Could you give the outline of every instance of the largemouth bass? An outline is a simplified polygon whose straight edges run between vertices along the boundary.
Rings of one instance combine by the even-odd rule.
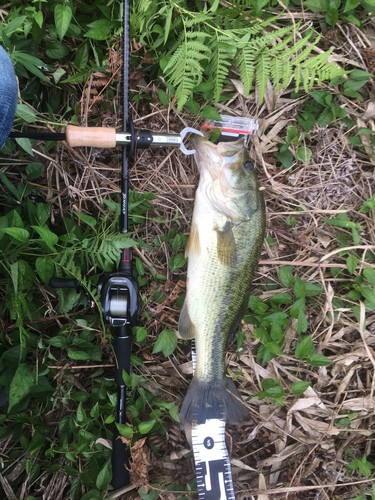
[[[195,159],[201,176],[196,194],[191,230],[186,253],[188,257],[187,286],[186,298],[179,319],[178,334],[183,339],[195,339],[196,351],[196,369],[180,412],[181,428],[189,428],[194,422],[203,423],[209,418],[221,418],[232,424],[240,424],[246,417],[248,412],[231,378],[227,377],[224,359],[227,340],[234,336],[247,308],[253,275],[260,253],[264,238],[265,226],[265,206],[253,164],[241,139],[235,142],[214,144],[198,136],[194,136],[193,146],[196,150]]]

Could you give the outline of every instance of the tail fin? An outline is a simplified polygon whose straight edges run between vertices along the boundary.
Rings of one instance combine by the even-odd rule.
[[[248,410],[243,402],[231,378],[227,377],[214,381],[205,381],[201,379],[193,377],[187,393],[183,402],[180,413],[181,429],[191,427],[194,421],[200,424],[204,423],[207,419],[220,418],[231,424],[240,424],[245,420],[248,415]]]

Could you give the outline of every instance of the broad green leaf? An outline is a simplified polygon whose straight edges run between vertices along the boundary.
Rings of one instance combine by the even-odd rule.
[[[33,13],[33,17],[40,28],[44,27],[43,26],[43,13],[42,11],[38,11]]]
[[[145,422],[141,422],[138,427],[141,434],[145,434],[151,431],[151,430],[154,426],[156,422],[156,420],[154,419],[152,419]]]
[[[292,274],[289,269],[285,266],[280,266],[280,280],[282,284],[284,287],[288,287],[292,286],[293,282],[294,282],[294,278]]]
[[[360,288],[361,293],[370,303],[374,303],[375,301],[375,297],[374,292],[370,287],[363,285],[361,285]]]
[[[319,118],[318,120],[318,124],[323,127],[325,127],[331,123],[332,122],[334,118],[333,113],[331,108],[326,108],[322,113]]]
[[[145,487],[141,487],[140,489],[139,487],[138,493],[142,499],[143,500],[155,500],[159,499],[159,492],[157,489],[153,489],[147,488],[147,491]]]
[[[338,20],[338,9],[336,5],[336,1],[334,0],[328,0],[328,3],[326,13],[326,18],[325,18],[328,25],[335,26]]]
[[[353,274],[358,264],[358,259],[356,256],[352,255],[351,255],[347,258],[346,263],[346,265],[348,270],[350,274]]]
[[[254,334],[256,338],[259,338],[263,345],[271,341],[270,337],[267,331],[262,327],[255,327],[254,330]]]
[[[85,68],[88,62],[89,48],[87,41],[86,41],[82,44],[81,44],[76,53],[76,56],[74,62],[75,66],[80,69]]]
[[[142,327],[141,327],[137,329],[136,336],[137,342],[142,342],[146,339],[147,335],[147,331],[146,328]]]
[[[271,352],[276,355],[284,355],[284,353],[276,342],[269,342],[266,344],[266,348]]]
[[[299,343],[296,349],[295,354],[296,356],[302,360],[306,357],[311,347],[312,343],[311,335],[308,336],[303,338]]]
[[[164,105],[168,105],[170,101],[165,91],[161,89],[158,89],[158,94],[160,102]]]
[[[145,274],[144,266],[142,261],[141,259],[137,257],[136,260],[136,269],[139,275],[142,276]]]
[[[90,416],[93,418],[98,418],[100,413],[99,407],[99,403],[97,402],[91,410],[90,412]]]
[[[364,134],[375,134],[375,131],[371,129],[363,127],[361,127],[358,129],[358,133],[359,135]]]
[[[262,314],[266,312],[268,308],[267,304],[265,304],[263,300],[256,296],[252,295],[251,294],[249,300],[248,304],[251,310],[252,309],[255,313],[260,314]]]
[[[352,71],[351,70],[350,77],[351,79],[358,80],[366,80],[366,81],[374,76],[373,74],[363,71],[363,70],[356,69]],[[375,6],[375,1],[373,0],[374,4]],[[367,1],[367,3],[369,3],[368,0]]]
[[[81,481],[80,477],[76,477],[73,481],[70,487],[70,492],[71,500],[76,500],[77,496],[79,493],[81,486]]]
[[[207,106],[204,106],[200,113],[203,118],[214,120],[222,121],[222,119],[219,113],[211,106],[209,105],[205,105]]]
[[[298,395],[304,393],[308,388],[311,384],[311,382],[305,381],[300,381],[292,385],[292,392],[294,395]]]
[[[198,102],[191,100],[187,100],[189,101],[185,102],[184,107],[190,112],[194,114],[196,114],[199,112],[200,106]]]
[[[8,412],[19,402],[28,394],[35,385],[36,379],[36,373],[33,369],[31,372],[31,367],[25,363],[21,363],[18,367],[10,385],[9,396],[9,403]]]
[[[36,269],[40,277],[44,283],[48,285],[50,280],[54,275],[54,262],[51,257],[47,256],[45,257],[39,257],[37,258],[35,263]]]
[[[15,196],[18,201],[21,201],[22,196],[12,183],[13,182],[10,182],[3,172],[0,171],[0,179],[5,185],[12,193]]]
[[[322,293],[323,289],[321,285],[319,284],[309,283],[307,283],[305,284],[306,296],[316,296]]]
[[[305,309],[305,298],[299,298],[292,306],[290,310],[290,315],[295,318],[298,319],[299,313],[302,309],[303,312]]]
[[[314,353],[310,355],[309,355],[307,359],[307,361],[310,365],[315,366],[326,366],[333,363],[330,359],[323,355]]]
[[[116,426],[121,436],[126,437],[130,437],[133,433],[133,429],[129,426],[126,424],[122,424],[116,423]]]
[[[28,106],[23,104],[18,104],[16,110],[16,115],[20,117],[24,122],[28,123],[32,123],[36,121],[36,115],[34,111]]]
[[[344,12],[346,12],[355,9],[359,4],[359,0],[346,0],[345,9],[344,7]]]
[[[109,485],[112,478],[112,463],[111,459],[106,462],[104,466],[100,471],[96,479],[96,486],[99,490],[103,490],[107,488]]]
[[[26,172],[31,180],[33,180],[39,177],[43,174],[44,170],[44,166],[40,163],[34,162],[29,164],[26,168]]]
[[[287,127],[287,131],[286,142],[288,143],[292,142],[293,139],[298,136],[298,130],[296,126],[291,125]]]
[[[56,250],[54,246],[58,241],[58,236],[52,232],[46,227],[35,226],[31,226],[39,235],[43,242],[54,252],[56,252]]]
[[[23,242],[21,243],[25,243],[27,242],[30,235],[28,231],[26,229],[18,228],[12,227],[14,228],[1,228],[0,231],[2,231],[11,236],[17,240]]]
[[[318,90],[316,91],[310,92],[310,96],[317,102],[325,107],[330,106],[333,97],[331,93],[326,91]]]
[[[55,22],[56,29],[59,36],[60,40],[62,40],[68,30],[72,17],[72,10],[68,5],[64,5],[58,4],[55,8],[54,14]]]
[[[292,295],[288,293],[279,293],[270,297],[270,302],[271,301],[276,304],[288,304],[292,302]]]
[[[87,416],[85,411],[83,408],[82,402],[80,402],[77,411],[77,418],[78,422],[82,423],[83,422],[87,420]]]
[[[305,314],[303,310],[299,310],[298,317],[298,332],[301,333],[305,333],[307,330],[308,326],[308,322]]]
[[[173,5],[171,5],[168,9],[166,17],[166,21],[164,31],[165,32],[164,37],[164,45],[165,45],[168,39],[169,34],[172,20],[173,10]]]
[[[70,52],[70,50],[68,46],[62,43],[56,42],[47,42],[46,45],[47,48],[46,53],[51,59],[60,59],[67,56]]]
[[[31,156],[34,156],[34,152],[32,151],[33,145],[32,141],[30,139],[26,138],[16,138],[15,140],[20,147]]]
[[[122,372],[122,378],[126,386],[130,387],[131,385],[131,379],[129,374],[123,369]]]
[[[26,19],[26,16],[17,16],[16,18],[11,21],[5,26],[3,27],[2,32],[8,37],[13,33],[17,31],[21,26]]]
[[[73,360],[84,360],[91,359],[91,358],[90,354],[85,351],[81,351],[72,349],[68,349],[68,351],[67,353],[69,358]],[[60,306],[60,311],[61,309],[61,304]],[[70,307],[69,310],[71,309]]]
[[[171,355],[174,351],[177,345],[177,338],[175,334],[167,329],[165,329],[160,335],[155,344],[152,353],[157,353],[163,351],[164,356],[167,357]]]
[[[299,147],[296,152],[298,160],[304,163],[308,163],[310,161],[312,154],[311,150],[307,147]]]
[[[294,158],[293,159],[293,155],[288,149],[285,151],[281,152],[274,152],[274,156],[280,161],[285,169],[289,169],[293,164]]]
[[[300,276],[299,278],[298,276],[294,284],[294,293],[297,298],[301,298],[305,297],[306,293],[306,288],[305,283],[301,280]]]
[[[97,224],[97,220],[92,217],[88,215],[74,211],[73,209],[72,211],[77,217],[88,225],[94,228]]]
[[[358,92],[354,90],[350,89],[344,89],[342,93],[342,94],[346,96],[351,97],[357,98],[362,101],[364,100],[361,94]]]
[[[39,203],[37,206],[37,215],[40,226],[43,226],[47,221],[49,219],[51,210],[51,206],[48,204]]]
[[[375,272],[373,268],[367,267],[363,270],[363,274],[368,281],[373,285],[375,285]]]

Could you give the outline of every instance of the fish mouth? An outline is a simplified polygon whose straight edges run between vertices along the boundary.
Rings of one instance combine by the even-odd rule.
[[[215,144],[208,140],[195,134],[191,139],[193,147],[196,151],[195,156],[196,161],[200,174],[202,174],[204,170],[208,171],[213,180],[215,180],[222,174],[225,169],[235,170],[241,163],[241,152],[243,149],[243,138],[232,142],[222,142]]]

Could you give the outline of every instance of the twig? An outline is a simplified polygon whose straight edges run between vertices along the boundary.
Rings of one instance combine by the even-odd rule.
[[[301,261],[273,260],[269,259],[271,260],[260,260],[259,263],[261,265],[288,265],[297,266],[314,267],[318,268],[325,267],[333,267],[346,269],[347,267],[346,265],[342,264],[328,263],[326,264],[320,263],[307,262]]]

